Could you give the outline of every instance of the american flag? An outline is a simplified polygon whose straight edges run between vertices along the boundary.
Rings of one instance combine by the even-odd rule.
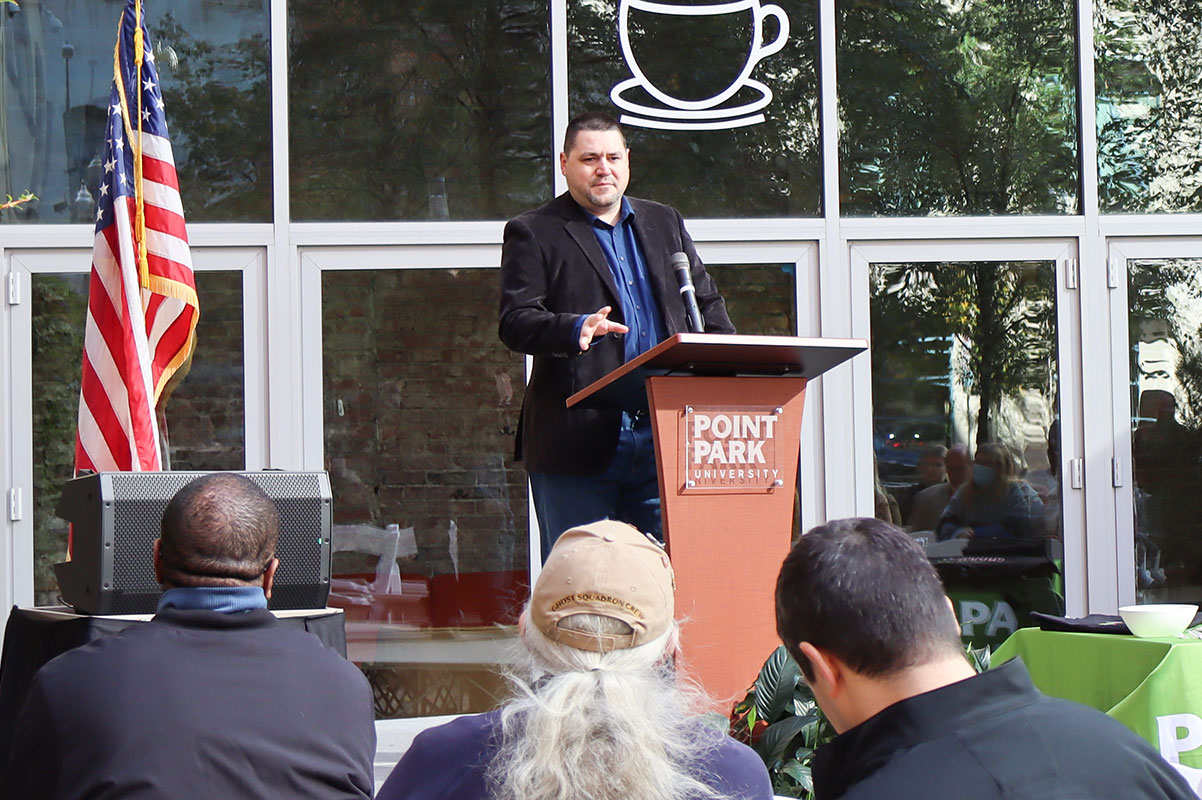
[[[128,0],[121,21],[114,59],[114,79],[109,107],[103,177],[99,192],[85,337],[76,448],[76,471],[145,471],[163,468],[155,407],[169,379],[190,359],[199,309],[176,172],[164,114],[164,106],[149,41],[141,16],[141,0]]]

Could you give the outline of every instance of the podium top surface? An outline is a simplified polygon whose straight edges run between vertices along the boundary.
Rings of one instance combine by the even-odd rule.
[[[589,404],[614,405],[631,409],[632,403],[645,405],[644,383],[647,377],[670,375],[741,376],[814,378],[867,349],[866,339],[815,338],[751,335],[678,333],[568,398],[565,404],[570,407],[587,400]]]

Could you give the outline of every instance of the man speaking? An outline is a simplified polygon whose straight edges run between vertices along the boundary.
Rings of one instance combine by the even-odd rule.
[[[630,178],[629,151],[617,120],[605,114],[591,111],[572,119],[567,128],[559,164],[569,192],[510,221],[505,227],[501,269],[500,338],[512,350],[535,356],[517,434],[516,458],[526,462],[542,539],[543,558],[562,531],[605,517],[625,521],[662,539],[658,485],[650,420],[642,397],[625,408],[566,408],[565,399],[672,335],[690,330],[687,310],[672,262],[687,263],[704,332],[734,333],[722,297],[701,262],[679,212],[662,204],[623,196]]]

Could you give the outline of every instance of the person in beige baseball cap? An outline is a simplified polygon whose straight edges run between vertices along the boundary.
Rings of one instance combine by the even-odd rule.
[[[516,695],[496,711],[458,719],[420,734],[377,794],[377,800],[456,797],[468,800],[635,800],[699,800],[714,798],[770,799],[773,793],[764,764],[753,751],[700,720],[710,703],[700,688],[683,675],[677,663],[679,627],[675,617],[675,582],[669,556],[658,542],[625,523],[606,520],[568,530],[556,541],[538,577],[519,625],[525,658],[511,676]]]
[[[664,547],[626,523],[607,520],[567,531],[555,544],[533,590],[528,610],[528,620],[549,639],[586,651],[605,652],[639,646],[663,636],[674,623],[675,583],[671,565]],[[607,627],[618,632],[593,630],[591,625],[582,630],[572,622],[577,615],[597,616],[618,622]]]

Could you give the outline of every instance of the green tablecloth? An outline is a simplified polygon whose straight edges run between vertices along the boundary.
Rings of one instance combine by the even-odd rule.
[[[1018,630],[993,653],[992,662],[994,666],[1021,655],[1036,686],[1046,694],[1087,704],[1122,722],[1154,746],[1183,773],[1196,792],[1202,779],[1202,640],[1177,638],[1143,639],[1125,635],[1050,632],[1032,628]]]

